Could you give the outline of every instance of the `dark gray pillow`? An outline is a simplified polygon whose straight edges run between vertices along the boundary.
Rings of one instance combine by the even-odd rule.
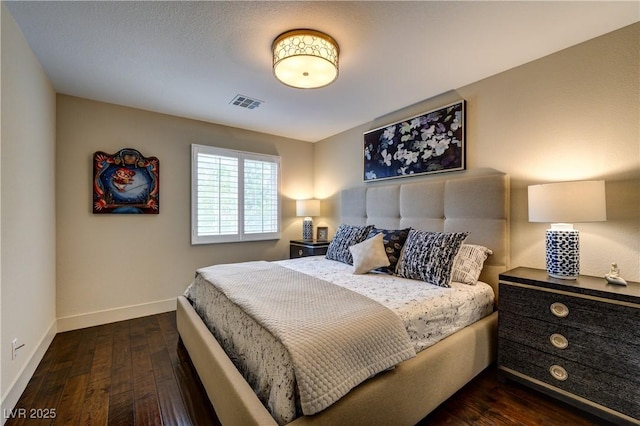
[[[411,228],[392,230],[372,228],[367,238],[371,238],[377,234],[382,233],[385,250],[389,259],[390,265],[387,267],[382,267],[375,270],[389,274],[395,274],[397,264],[400,258],[401,252]]]
[[[456,255],[467,236],[468,232],[450,233],[420,231],[412,229],[409,233],[396,269],[396,275],[406,278],[420,280],[442,287],[450,287],[451,272]]]
[[[349,247],[365,240],[373,226],[374,225],[360,226],[341,224],[336,233],[327,250],[326,257],[328,259],[334,260],[352,265],[353,261],[352,255],[349,250]]]

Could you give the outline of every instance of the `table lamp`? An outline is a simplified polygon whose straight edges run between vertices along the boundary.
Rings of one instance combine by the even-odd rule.
[[[546,231],[546,269],[550,277],[572,280],[578,277],[580,269],[579,236],[579,231],[573,228],[573,223],[580,222],[606,221],[606,206],[605,181],[577,181],[546,184],[528,186],[528,208],[529,222],[551,222],[551,228]]]
[[[312,216],[320,216],[320,200],[314,199],[309,199],[307,200],[296,200],[296,210],[297,216],[301,216],[304,217],[303,224],[303,240],[313,240],[313,227]]]

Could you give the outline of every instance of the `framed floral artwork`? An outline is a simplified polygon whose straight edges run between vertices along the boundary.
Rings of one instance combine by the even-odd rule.
[[[408,176],[465,170],[465,100],[461,101],[394,123],[364,133],[364,182]]]
[[[93,214],[159,214],[159,160],[155,157],[144,157],[139,151],[129,148],[125,148],[114,154],[110,154],[99,151],[93,154]]]

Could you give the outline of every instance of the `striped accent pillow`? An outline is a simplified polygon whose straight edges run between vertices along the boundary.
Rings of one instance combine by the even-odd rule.
[[[454,261],[451,280],[471,285],[475,285],[478,280],[484,264],[489,255],[493,254],[492,250],[480,245],[463,244],[460,249]]]
[[[349,247],[365,240],[373,226],[374,225],[360,226],[341,224],[338,229],[334,238],[327,249],[326,258],[348,264],[353,265],[353,260],[352,255],[349,250]]]

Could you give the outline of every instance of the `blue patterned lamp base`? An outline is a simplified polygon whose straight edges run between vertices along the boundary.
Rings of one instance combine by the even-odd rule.
[[[546,231],[546,269],[550,277],[565,279],[575,279],[579,276],[580,268],[579,241],[579,231],[575,230],[560,230],[550,229]]]
[[[312,219],[308,217],[304,219],[303,224],[303,239],[306,240],[312,240],[313,238],[313,224]]]

